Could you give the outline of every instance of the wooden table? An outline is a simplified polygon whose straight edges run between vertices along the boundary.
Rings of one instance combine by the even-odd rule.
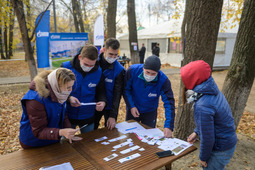
[[[0,169],[7,170],[11,169],[12,170],[20,169],[21,170],[30,169],[37,170],[42,167],[48,166],[52,166],[68,162],[70,162],[74,169],[96,169],[90,162],[76,151],[69,143],[65,142],[61,144],[59,143],[44,147],[38,148],[28,149],[14,152],[7,155],[4,155],[0,156]]]
[[[141,142],[134,134],[126,134],[127,138],[118,141],[112,142],[108,145],[104,145],[99,142],[95,142],[94,138],[95,139],[105,136],[109,137],[106,141],[110,139],[118,137],[123,135],[115,129],[111,131],[106,128],[98,130],[83,134],[82,133],[83,140],[78,142],[74,142],[70,144],[66,141],[61,144],[61,143],[54,144],[49,146],[18,151],[7,155],[0,156],[0,169],[39,169],[40,167],[51,166],[61,164],[66,162],[70,162],[74,169],[119,169],[147,169],[145,170],[153,169],[157,169],[166,166],[167,169],[171,169],[171,164],[172,162],[193,151],[196,150],[196,147],[192,146],[177,156],[172,156],[159,159],[155,154],[156,152],[163,151],[157,147],[158,145],[151,146],[146,143]],[[115,145],[125,142],[128,138],[132,139],[134,144],[144,148],[144,151],[135,150],[126,154],[122,154],[119,152],[130,147],[129,146],[125,146],[118,149],[114,152],[111,151]],[[122,163],[121,164],[118,160],[136,153],[142,154],[141,156],[132,160]],[[102,159],[106,157],[113,153],[119,154],[117,157],[107,162]]]
[[[146,143],[142,142],[133,134],[124,134],[128,137],[115,142],[112,142],[108,145],[104,145],[99,142],[95,142],[94,139],[97,139],[107,135],[108,139],[104,141],[118,137],[123,135],[115,129],[111,131],[104,128],[88,133],[82,134],[83,140],[72,144],[73,148],[74,148],[98,169],[146,169],[146,170],[153,169],[157,169],[166,166],[166,169],[171,169],[171,163],[176,160],[182,157],[195,150],[196,150],[196,146],[192,146],[180,154],[176,156],[172,156],[163,158],[158,158],[155,153],[163,150],[158,148],[158,144],[153,146]],[[135,150],[126,154],[122,154],[119,152],[130,147],[128,145],[120,148],[114,152],[110,151],[113,150],[113,146],[117,145],[126,141],[129,137],[132,139],[134,144],[133,146],[137,145],[145,149],[144,151]],[[128,162],[120,163],[118,160],[136,153],[142,154],[141,156],[132,160],[126,161]],[[102,159],[114,153],[115,153],[119,156],[107,162]],[[142,125],[147,129],[148,127]]]

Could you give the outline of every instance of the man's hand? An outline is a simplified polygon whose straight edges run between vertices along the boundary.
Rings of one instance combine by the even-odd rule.
[[[171,130],[168,128],[164,128],[164,137],[168,138],[172,138],[172,130]]]
[[[136,107],[132,107],[134,108],[131,108],[131,113],[133,116],[134,117],[139,117],[140,115],[140,114]]]
[[[191,144],[193,144],[196,140],[198,136],[194,131],[188,138],[187,141]]]
[[[201,165],[204,167],[207,167],[207,163],[205,161],[201,161]]]
[[[72,107],[77,107],[81,106],[80,102],[76,97],[70,96],[69,99],[69,101]]]
[[[101,102],[97,102],[96,105],[96,110],[98,111],[102,111],[104,108],[106,104],[104,101],[99,101]]]
[[[107,121],[107,126],[109,130],[111,130],[115,127],[116,123],[115,118],[109,117]]]

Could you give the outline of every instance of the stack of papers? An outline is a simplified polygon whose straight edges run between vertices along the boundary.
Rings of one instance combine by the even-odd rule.
[[[150,129],[146,129],[136,122],[129,123],[125,122],[123,122],[118,124],[117,123],[116,127],[118,130],[120,132],[124,134],[131,133],[135,133],[135,134],[141,141],[149,144],[150,145],[155,145],[155,144],[159,145],[158,148],[159,148],[166,151],[166,150],[170,150],[176,155],[180,154],[183,151],[193,145],[185,141],[175,138],[166,138],[165,139],[164,134],[160,129],[156,128]]]

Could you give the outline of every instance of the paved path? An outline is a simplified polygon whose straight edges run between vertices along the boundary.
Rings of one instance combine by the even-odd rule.
[[[0,78],[0,85],[9,84],[13,84],[26,83],[30,83],[30,76],[23,76],[21,77],[14,77]],[[174,69],[162,69],[162,70],[166,75],[173,74],[178,74],[180,73],[180,69],[178,68]]]

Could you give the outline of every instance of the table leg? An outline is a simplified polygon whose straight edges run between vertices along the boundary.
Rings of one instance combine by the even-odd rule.
[[[165,164],[165,169],[167,170],[171,170],[171,163],[170,163],[166,165]]]

